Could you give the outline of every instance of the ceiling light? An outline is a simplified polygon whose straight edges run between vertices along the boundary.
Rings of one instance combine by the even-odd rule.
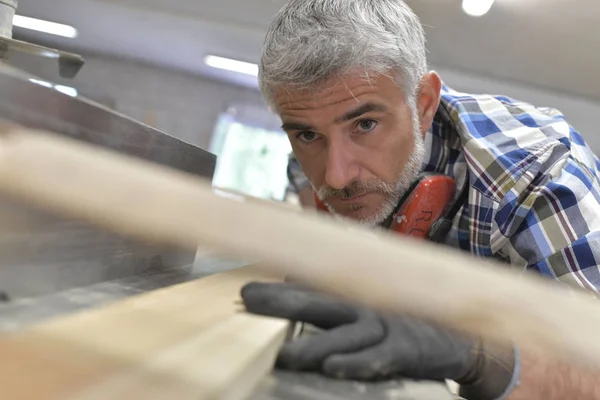
[[[485,15],[491,8],[495,0],[463,0],[462,7],[464,12],[470,16],[477,17]]]
[[[51,22],[33,18],[17,15],[15,15],[13,19],[13,25],[17,27],[28,29],[50,34],[71,38],[75,38],[77,35],[77,31],[74,27],[67,25]]]
[[[250,63],[216,56],[209,55],[204,58],[205,64],[211,67],[230,71],[254,76],[258,76],[259,69],[257,64]]]

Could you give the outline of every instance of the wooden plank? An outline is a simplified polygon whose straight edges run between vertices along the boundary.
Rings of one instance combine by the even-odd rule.
[[[600,305],[586,295],[560,290],[548,281],[508,271],[505,265],[469,256],[452,249],[383,232],[377,234],[355,225],[338,223],[317,215],[290,212],[258,203],[219,197],[214,194],[209,183],[198,178],[109,152],[50,134],[7,127],[0,139],[0,190],[47,210],[85,219],[109,229],[143,239],[195,249],[199,243],[225,253],[268,262],[267,267],[275,271],[290,272],[323,289],[361,301],[376,308],[411,313],[474,334],[500,340],[510,339],[523,346],[558,356],[569,362],[585,362],[600,367]]]
[[[100,308],[57,319],[16,334],[10,334],[0,338],[0,398],[15,400],[126,400],[137,399],[154,400],[245,399],[272,368],[276,354],[286,335],[288,322],[246,314],[239,302],[239,290],[245,282],[258,279],[274,280],[249,267],[237,270],[143,294]]]

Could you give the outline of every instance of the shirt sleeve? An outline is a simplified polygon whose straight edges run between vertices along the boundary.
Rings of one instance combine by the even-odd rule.
[[[493,233],[502,245],[500,252],[503,256],[507,256],[512,264],[520,264],[545,276],[556,279],[566,284],[591,291],[596,294],[600,291],[600,187],[596,171],[572,156],[569,151],[559,151],[560,155],[556,157],[549,156],[547,160],[534,163],[523,175],[500,203],[495,218],[497,231]]]

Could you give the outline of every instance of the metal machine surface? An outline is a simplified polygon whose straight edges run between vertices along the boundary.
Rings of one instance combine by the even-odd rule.
[[[58,70],[61,77],[72,78],[77,75],[84,63],[83,58],[79,55],[22,41],[16,40],[12,38],[13,19],[18,5],[18,0],[0,0],[0,59],[8,59],[11,52],[22,52],[58,61]]]
[[[40,213],[4,198],[0,198],[0,298],[14,299],[41,296],[75,287],[131,276],[151,270],[159,270],[191,264],[195,254],[141,244],[110,234],[78,221],[71,221]],[[43,128],[107,148],[211,179],[214,171],[216,160],[214,155],[81,97],[72,97],[37,83],[37,78],[0,62],[0,119],[32,128]]]

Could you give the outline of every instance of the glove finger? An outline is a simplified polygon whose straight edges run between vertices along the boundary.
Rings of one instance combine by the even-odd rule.
[[[310,336],[304,336],[285,344],[278,355],[277,364],[279,368],[298,370],[320,370],[324,360],[335,354],[353,352],[375,345],[383,340],[385,336],[385,328],[375,314],[361,316],[359,322],[342,326]]]
[[[339,379],[362,380],[376,380],[388,378],[394,373],[394,364],[390,352],[385,345],[378,345],[355,353],[347,354],[334,354],[327,358],[323,363],[323,372],[327,375]]]
[[[254,282],[246,285],[242,288],[241,295],[247,311],[257,314],[309,323],[323,329],[329,329],[344,324],[355,322],[358,317],[358,310],[350,305],[313,291],[305,289],[296,285],[285,283],[262,283]]]

